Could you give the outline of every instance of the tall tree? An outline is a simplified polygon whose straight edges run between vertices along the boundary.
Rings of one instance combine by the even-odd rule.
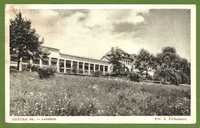
[[[114,73],[112,74],[119,75],[123,75],[127,70],[126,66],[122,63],[123,59],[125,58],[129,58],[130,56],[129,54],[118,48],[111,48],[111,51],[103,57],[105,58],[109,61],[108,62],[112,64],[113,68],[112,72]]]
[[[154,68],[154,61],[155,57],[146,50],[145,49],[141,49],[139,53],[136,57],[135,64],[135,68],[139,70],[141,75],[145,73],[146,78],[148,75],[149,70],[152,68]]]
[[[10,26],[9,24],[10,32],[10,54],[14,54],[17,56],[18,64],[17,63],[18,70],[21,70],[20,64],[21,66],[21,60],[24,59],[31,60],[35,58],[35,57],[39,57],[39,56],[41,53],[40,45],[44,42],[39,40],[39,36],[36,32],[35,29],[31,28],[31,21],[26,19],[22,17],[22,13],[20,12],[18,13],[17,13],[15,18],[10,20]]]
[[[178,85],[180,83],[190,83],[190,64],[187,60],[183,58],[178,55],[175,48],[173,47],[164,47],[161,53],[157,54],[157,62],[159,66],[159,69],[157,69],[157,72],[159,76],[164,77],[164,80],[167,81],[171,81],[176,84]]]
[[[163,51],[157,55],[157,60],[159,65],[165,64],[166,66],[171,67],[175,67],[176,63],[178,62],[180,58],[176,52],[176,49],[172,47],[165,47],[161,50]]]

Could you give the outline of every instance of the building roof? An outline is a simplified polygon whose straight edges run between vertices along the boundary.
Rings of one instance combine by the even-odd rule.
[[[72,55],[68,54],[60,53],[61,56],[66,56],[72,58],[76,58],[82,60],[96,62],[100,63],[104,63],[108,64],[108,62],[106,61],[101,60],[97,59],[84,57]]]
[[[47,46],[43,46],[43,45],[40,47],[49,49],[59,51],[61,50],[59,49]]]
[[[73,58],[85,61],[90,61],[100,63],[108,64],[108,62],[103,60],[91,58],[78,56],[68,54],[62,53],[61,54],[60,49],[54,48],[47,46],[42,46],[40,47],[45,48],[51,50],[58,51],[61,57],[63,56],[64,57]]]

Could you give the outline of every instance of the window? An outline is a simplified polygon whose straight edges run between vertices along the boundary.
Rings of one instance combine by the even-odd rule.
[[[108,72],[108,66],[105,66],[105,72]]]
[[[90,70],[93,71],[94,69],[94,64],[90,64]]]
[[[64,61],[65,60],[61,59],[60,58],[59,63],[60,68],[64,67]]]
[[[78,69],[77,71],[77,66],[78,62],[77,61],[73,61],[73,65],[72,70],[73,73],[77,73]]]
[[[104,72],[103,71],[103,65],[100,65],[100,71]]]
[[[40,63],[40,59],[39,58],[35,58],[34,60],[33,58],[33,63],[35,64],[39,64]]]
[[[87,70],[88,70],[88,63],[85,63],[84,69]]]
[[[97,63],[95,66],[95,70],[99,70],[99,65]]]
[[[83,69],[83,62],[79,62],[79,69]]]
[[[71,61],[70,60],[66,60],[66,68],[71,68]]]
[[[62,72],[64,72],[64,68],[60,68],[60,72],[64,73]]]
[[[59,70],[60,68],[60,72],[64,72],[64,59],[60,59],[59,62],[59,68],[60,66]]]
[[[42,60],[42,64],[44,65],[48,65],[49,63],[49,57],[44,57]]]
[[[77,69],[77,66],[78,62],[77,61],[73,61],[73,69]]]
[[[57,58],[51,58],[51,65],[55,66],[56,64],[57,66]]]

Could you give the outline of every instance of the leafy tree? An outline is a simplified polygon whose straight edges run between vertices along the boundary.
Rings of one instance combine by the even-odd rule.
[[[141,49],[139,53],[136,57],[135,64],[135,68],[139,70],[141,75],[145,73],[145,77],[147,78],[149,70],[154,68],[155,66],[155,57],[146,50],[145,49]]]
[[[118,48],[111,48],[111,49],[110,53],[107,54],[103,57],[106,58],[109,62],[110,63],[111,63],[113,67],[113,70],[112,71],[114,75],[121,75],[126,74],[127,69],[128,70],[122,62],[124,58],[130,58],[130,55],[126,53],[122,50]]]
[[[156,76],[158,77],[162,77],[162,80],[163,78],[165,82],[167,81],[177,85],[181,83],[190,83],[190,64],[186,59],[182,58],[176,53],[176,49],[172,47],[164,47],[161,53],[158,54],[156,58],[157,58],[157,63],[159,66],[159,67],[156,72]]]
[[[175,67],[176,65],[179,61],[180,57],[178,55],[177,56],[176,49],[172,47],[164,47],[162,51],[162,53],[158,54],[157,57],[158,64],[160,65],[164,64],[168,66],[169,67]]]
[[[20,11],[19,13],[17,13],[15,18],[10,20],[10,26],[9,24],[10,32],[10,54],[14,54],[17,56],[18,64],[17,63],[18,70],[22,70],[20,69],[21,61],[22,59],[29,60],[31,60],[35,58],[35,57],[39,57],[39,56],[41,53],[40,45],[44,42],[39,40],[39,36],[36,32],[35,29],[31,28],[31,21],[24,18],[23,19],[22,15]]]
[[[164,53],[172,53],[176,54],[176,49],[173,47],[166,46],[168,47],[164,47],[162,51]]]

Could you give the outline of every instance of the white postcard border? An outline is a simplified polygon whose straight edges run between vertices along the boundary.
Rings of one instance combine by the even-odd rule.
[[[106,123],[123,123],[130,124],[128,123],[135,124],[196,124],[196,6],[193,4],[181,5],[175,4],[171,5],[165,4],[167,5],[161,4],[157,5],[153,4],[144,5],[140,4],[104,4],[100,5],[94,4],[59,4],[55,5],[49,4],[7,4],[5,7],[5,121],[8,123]],[[9,62],[10,58],[9,51],[9,22],[7,10],[10,5],[14,5],[20,9],[74,9],[131,9],[135,8],[142,9],[140,8],[151,9],[191,9],[191,115],[189,116],[45,116],[47,117],[41,116],[10,116],[9,112],[10,108],[10,85]]]

